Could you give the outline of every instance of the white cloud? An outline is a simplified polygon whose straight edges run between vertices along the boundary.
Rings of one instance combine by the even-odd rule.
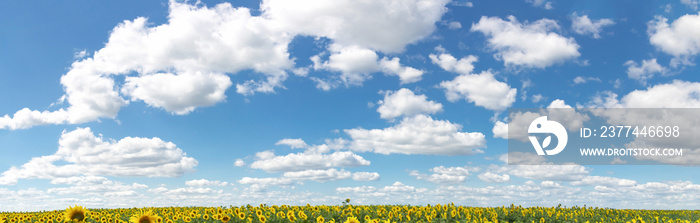
[[[544,0],[526,0],[526,2],[531,3],[533,6],[538,7],[545,8],[543,9],[549,10],[553,9],[552,2]]]
[[[329,48],[332,53],[329,57],[328,61],[322,62],[319,56],[315,56],[310,59],[314,62],[314,69],[318,70],[323,69],[332,71],[341,72],[341,75],[337,77],[339,83],[345,84],[345,86],[356,86],[360,85],[367,79],[371,78],[370,74],[379,71],[381,68],[377,62],[378,56],[373,50],[356,46],[345,47],[338,45],[333,45]]]
[[[408,117],[420,114],[433,114],[442,111],[442,104],[432,101],[428,101],[426,95],[415,95],[413,91],[403,88],[397,91],[386,91],[384,94],[384,99],[380,101],[376,104],[380,105],[377,110],[380,114],[381,118],[390,120],[402,116]]]
[[[485,147],[485,139],[483,134],[478,132],[466,133],[468,132],[460,132],[461,126],[447,121],[436,120],[424,115],[417,115],[413,117],[405,117],[401,122],[394,126],[383,129],[376,129],[368,130],[361,128],[343,130],[352,138],[350,149],[363,152],[368,151],[383,154],[390,154],[394,153],[405,154],[459,155],[471,155],[484,152],[479,148]]]
[[[185,182],[185,183],[187,186],[196,187],[201,187],[220,186],[228,186],[229,184],[228,182],[216,181],[212,181],[204,179],[201,179],[197,180],[190,180]]]
[[[108,176],[129,177],[139,176],[146,177],[175,177],[191,171],[197,164],[196,160],[189,157],[173,143],[164,141],[158,138],[141,138],[127,137],[118,141],[110,140],[105,141],[102,137],[95,136],[89,128],[79,128],[70,132],[63,132],[59,141],[58,151],[52,155],[33,158],[28,162],[20,167],[12,167],[1,174],[0,185],[16,184],[19,179],[52,179],[60,177],[104,175]],[[66,165],[56,165],[55,162],[66,162]]]
[[[430,54],[429,57],[432,63],[438,65],[443,69],[447,71],[462,74],[470,74],[474,69],[474,64],[478,59],[478,57],[471,55],[462,58],[458,60],[453,56],[449,54],[445,53],[441,53],[440,55]]]
[[[296,139],[292,139],[287,138],[280,140],[274,144],[277,145],[285,145],[289,146],[293,149],[298,148],[306,148],[309,146],[300,138]]]
[[[571,181],[581,180],[589,174],[589,172],[584,166],[578,165],[555,165],[548,164],[544,165],[515,165],[503,167],[500,171],[515,176],[527,179],[542,180]]]
[[[370,165],[370,161],[366,160],[362,157],[349,151],[342,151],[329,154],[309,153],[293,153],[282,156],[274,156],[274,154],[263,156],[258,156],[258,159],[250,165],[251,168],[263,170],[269,172],[285,172],[311,170],[322,170],[334,167],[349,167],[366,166]]]
[[[574,84],[583,84],[591,81],[600,82],[601,82],[600,78],[596,77],[589,77],[578,76],[573,79]]]
[[[24,112],[17,113],[14,118],[4,117],[0,121],[0,128],[16,129],[48,124],[77,124],[98,120],[102,118],[116,118],[119,109],[129,103],[119,95],[113,76],[138,74],[138,77],[130,77],[124,93],[133,100],[142,100],[151,106],[164,108],[169,112],[184,114],[201,106],[210,106],[221,101],[226,97],[223,93],[231,84],[229,78],[222,73],[234,74],[242,70],[254,70],[268,77],[266,83],[259,83],[260,87],[252,89],[245,93],[256,91],[270,92],[275,87],[279,87],[287,75],[285,71],[294,67],[286,48],[292,38],[282,28],[261,17],[252,16],[248,8],[234,8],[228,3],[219,4],[211,8],[170,1],[168,21],[162,25],[151,26],[147,19],[142,17],[125,21],[113,29],[105,46],[92,54],[90,58],[82,58],[72,64],[68,72],[60,78],[69,105],[65,110],[34,112],[29,116]],[[182,101],[177,98],[187,95]]]
[[[374,172],[355,172],[357,173],[353,173],[352,179],[356,181],[377,181],[380,179],[380,175],[378,173]]]
[[[499,138],[508,139],[508,124],[505,123],[500,121],[496,121],[492,130],[492,131],[494,135],[493,137],[495,138]]]
[[[569,184],[574,185],[585,185],[583,186],[592,185],[601,185],[605,186],[614,187],[633,186],[637,184],[637,182],[633,180],[616,178],[615,177],[595,176],[587,176],[582,179],[578,181],[574,181]]]
[[[69,112],[63,109],[55,111],[43,111],[31,110],[27,108],[24,108],[14,113],[12,117],[8,115],[0,116],[0,129],[8,129],[12,130],[21,129],[25,129],[30,128],[37,125],[58,124],[62,124],[66,123],[69,117]]]
[[[406,45],[422,39],[431,34],[435,29],[435,24],[448,9],[444,6],[450,1],[444,0],[437,1],[427,0],[400,0],[378,1],[357,1],[345,0],[330,2],[319,0],[264,0],[260,7],[264,17],[268,18],[281,27],[287,27],[292,33],[331,38],[335,43],[348,46],[354,45],[384,52],[394,53],[402,51]]]
[[[650,37],[650,43],[660,50],[675,57],[670,64],[675,67],[679,64],[692,64],[691,59],[700,52],[700,13],[698,14],[688,14],[681,17],[669,24],[667,19],[661,16],[658,16],[653,20],[648,23],[648,29],[647,31]]]
[[[40,111],[24,108],[15,113],[14,118],[7,115],[0,118],[0,128],[9,129],[29,128],[36,125],[57,124],[78,124],[106,118],[116,118],[118,111],[129,103],[119,93],[119,88],[113,79],[115,75],[130,75],[122,91],[124,95],[176,114],[187,114],[198,107],[211,106],[224,100],[226,91],[232,84],[226,74],[234,74],[244,70],[251,70],[262,74],[263,78],[236,83],[236,91],[241,94],[250,95],[256,92],[274,92],[288,77],[287,71],[294,70],[294,61],[289,57],[288,46],[295,35],[307,35],[330,38],[336,44],[393,53],[402,51],[405,46],[416,42],[431,34],[435,28],[435,24],[447,10],[445,6],[449,1],[405,0],[359,2],[346,0],[329,4],[323,1],[307,0],[290,1],[268,0],[261,3],[262,16],[253,16],[247,7],[234,8],[230,3],[222,3],[212,7],[170,1],[168,19],[166,23],[154,26],[144,17],[124,21],[113,29],[105,46],[95,52],[88,58],[80,57],[60,79],[65,91],[64,99],[70,104],[67,108],[54,111]],[[414,68],[397,66],[397,58],[386,61],[382,68],[374,58],[374,71],[383,69],[389,74],[399,76],[403,84],[418,81],[423,72]],[[368,78],[366,73],[352,73],[341,77],[346,85],[357,84]],[[319,87],[327,90],[338,83],[319,81]],[[352,69],[342,66],[342,60],[328,65],[337,69]],[[78,56],[86,56],[87,52]]]
[[[363,186],[359,187],[340,187],[336,188],[336,191],[340,193],[368,193],[377,191],[378,190],[374,187],[372,186]]]
[[[280,178],[259,178],[243,177],[242,179],[238,181],[238,183],[243,184],[256,184],[275,185],[287,185],[292,183],[292,179]]]
[[[441,184],[455,184],[464,182],[466,180],[467,176],[471,175],[470,170],[475,171],[479,168],[455,167],[449,167],[439,166],[429,169],[434,174],[426,175],[428,174],[423,174],[417,171],[413,171],[408,174],[417,178],[415,179],[426,180],[434,183]]]
[[[536,94],[532,96],[532,101],[533,103],[537,103],[541,101],[543,98],[544,100],[544,96],[540,94]]]
[[[403,66],[399,63],[400,59],[396,57],[390,60],[386,57],[381,60],[379,65],[382,67],[382,71],[386,74],[398,76],[401,84],[405,84],[417,82],[421,80],[424,73],[424,71],[416,69],[411,67],[407,67]]]
[[[339,170],[332,168],[331,169],[321,170],[317,170],[313,169],[293,172],[284,172],[283,177],[295,180],[311,180],[319,182],[324,182],[328,181],[335,180],[347,179],[352,177],[352,173],[348,171],[344,170]]]
[[[451,21],[453,22],[449,22],[448,27],[450,29],[454,30],[461,29],[462,27],[461,23],[456,21]]]
[[[494,56],[498,59],[504,61],[505,66],[519,66],[526,67],[543,68],[578,57],[580,54],[578,51],[579,46],[573,38],[566,38],[552,31],[560,28],[556,21],[548,19],[542,19],[538,20],[533,23],[521,23],[513,16],[508,16],[508,22],[497,17],[487,17],[483,16],[478,23],[472,25],[471,30],[481,32],[488,38],[487,41],[489,47],[496,52]]]
[[[86,185],[105,184],[109,182],[107,178],[99,176],[72,176],[70,177],[58,177],[51,180],[51,184],[60,184],[81,185]]]
[[[141,184],[136,183],[128,184],[107,180],[97,184],[78,184],[68,187],[60,187],[50,188],[46,190],[46,194],[81,196],[95,196],[110,197],[114,196],[118,197],[131,196],[135,196],[139,193],[135,190],[140,190],[147,189],[148,186]]]
[[[376,52],[370,49],[356,46],[345,46],[334,44],[328,47],[331,54],[327,61],[323,61],[319,55],[312,56],[310,59],[314,63],[313,68],[316,70],[327,70],[341,73],[337,76],[331,76],[327,78],[320,78],[312,77],[312,80],[317,81],[317,88],[325,90],[329,90],[337,87],[342,84],[347,87],[354,86],[361,86],[363,82],[371,78],[371,73],[382,72],[391,75],[395,75],[399,77],[401,84],[413,83],[422,80],[423,71],[410,67],[403,66],[399,63],[400,59],[396,58],[389,59],[385,57],[380,60]]]
[[[237,159],[234,163],[234,166],[239,167],[245,166],[246,163],[241,159]]]
[[[586,167],[572,163],[566,163],[563,165],[555,165],[552,163],[547,163],[543,157],[532,153],[510,152],[511,153],[501,155],[498,159],[508,165],[499,166],[492,169],[492,172],[506,174],[526,179],[543,180],[566,181],[575,181],[580,180],[589,175],[589,171]]]
[[[201,195],[214,194],[219,194],[223,193],[223,190],[215,190],[210,188],[196,187],[189,187],[187,188],[182,188],[172,189],[160,192],[161,193],[165,195],[168,195],[180,197],[197,197]]]
[[[700,6],[700,0],[681,0],[680,2],[685,5],[693,9],[694,10],[698,10]]]
[[[602,106],[608,108],[696,108],[700,107],[700,98],[697,97],[700,95],[700,83],[696,82],[691,82],[679,80],[674,80],[673,82],[665,84],[659,84],[649,87],[645,90],[636,90],[631,92],[619,99],[617,94],[610,92],[605,93],[594,98],[591,103],[597,106]]]
[[[416,191],[416,188],[412,186],[406,185],[398,181],[397,181],[392,184],[393,185],[387,186],[386,186],[379,190],[386,192],[395,193],[412,192]]]
[[[440,83],[440,87],[444,89],[447,99],[452,102],[455,102],[461,99],[465,99],[467,101],[491,110],[500,111],[509,107],[515,102],[517,91],[515,88],[511,88],[507,83],[501,82],[495,79],[493,75],[490,71],[484,71],[479,74],[464,74],[457,77],[451,81],[444,81]]]
[[[510,181],[510,176],[506,174],[504,174],[500,175],[495,173],[490,172],[486,172],[479,175],[478,176],[479,179],[485,182],[494,183],[501,183]]]
[[[655,59],[643,60],[641,66],[636,62],[630,60],[624,63],[625,66],[628,66],[627,73],[629,78],[637,80],[642,83],[646,85],[646,81],[654,76],[654,74],[666,74],[667,69],[656,62],[658,61],[654,58]]]
[[[572,29],[577,33],[583,35],[590,35],[594,38],[597,39],[601,38],[600,33],[603,27],[608,26],[615,24],[611,19],[604,18],[593,21],[586,15],[578,16],[577,13],[573,13],[572,18]]]
[[[121,91],[126,95],[131,96],[131,101],[141,100],[153,107],[159,107],[175,114],[182,115],[187,114],[193,111],[198,107],[212,106],[226,98],[225,92],[232,84],[229,77],[225,75],[216,73],[210,73],[206,74],[199,72],[194,73],[184,72],[180,74],[162,73],[138,77],[127,77],[124,85]]]

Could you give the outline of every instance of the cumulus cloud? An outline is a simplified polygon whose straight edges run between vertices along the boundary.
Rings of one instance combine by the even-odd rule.
[[[246,162],[241,159],[236,159],[234,162],[234,166],[239,167],[245,166]]]
[[[131,97],[131,101],[141,100],[153,107],[159,107],[178,115],[182,115],[187,114],[193,111],[198,107],[212,106],[226,98],[225,92],[232,84],[229,77],[225,75],[214,73],[204,74],[200,72],[192,73],[185,72],[178,75],[167,73],[161,73],[140,77],[127,77],[121,92]]]
[[[587,186],[591,185],[596,186],[601,185],[610,187],[633,186],[637,184],[637,182],[633,180],[616,178],[615,177],[595,176],[587,176],[578,181],[574,181],[569,184],[574,185],[578,185]]]
[[[378,173],[374,172],[355,172],[357,173],[353,173],[352,179],[356,181],[376,181],[380,179],[380,175]]]
[[[490,172],[486,172],[479,175],[478,176],[479,179],[485,182],[492,183],[501,183],[505,182],[510,181],[510,176],[506,174],[498,174]]]
[[[454,30],[461,29],[462,27],[461,23],[456,21],[453,21],[448,23],[448,28]]]
[[[470,74],[474,69],[474,64],[478,59],[478,57],[471,55],[462,58],[458,60],[453,56],[447,53],[441,53],[440,55],[430,54],[429,57],[432,63],[437,65],[448,72],[452,72],[460,74]]]
[[[435,24],[447,10],[446,5],[450,1],[446,0],[433,1],[424,0],[355,1],[347,0],[328,2],[321,0],[264,0],[261,5],[263,16],[272,20],[281,27],[288,27],[296,34],[324,37],[331,39],[336,43],[347,46],[356,46],[391,53],[402,52],[405,46],[424,38],[432,33],[435,29]]]
[[[417,171],[413,171],[408,174],[417,178],[415,179],[426,180],[434,183],[441,184],[455,184],[464,182],[467,178],[467,176],[471,175],[470,171],[478,171],[478,168],[460,167],[449,167],[440,166],[429,169],[433,173],[429,175],[421,173]]]
[[[352,173],[348,171],[344,170],[338,170],[334,168],[323,170],[307,170],[292,172],[286,172],[282,175],[286,178],[297,180],[311,180],[319,182],[324,182],[328,181],[335,180],[347,179],[352,177]]]
[[[307,148],[308,146],[301,138],[295,139],[291,139],[288,138],[280,140],[274,145],[286,145],[291,147],[292,149],[297,148]]]
[[[380,114],[380,118],[391,120],[398,117],[404,116],[408,117],[420,114],[433,114],[442,111],[442,104],[432,101],[428,101],[426,95],[416,95],[413,91],[403,88],[397,91],[386,91],[384,94],[384,99],[380,101],[376,104],[380,105],[377,110]]]
[[[500,169],[499,172],[505,173],[522,178],[528,179],[539,180],[573,181],[580,180],[587,176],[589,172],[584,166],[572,164],[573,165],[517,165],[505,166]]]
[[[590,77],[576,76],[573,81],[575,85],[576,84],[582,84],[587,83],[593,81],[597,82],[601,82],[600,78],[596,77]]]
[[[658,61],[654,58],[655,59],[643,60],[641,65],[634,61],[630,60],[623,64],[628,67],[627,72],[629,78],[637,80],[641,83],[646,84],[646,81],[654,76],[654,74],[665,74],[667,71],[667,69],[656,62]]]
[[[700,1],[698,0],[681,0],[680,2],[685,5],[693,9],[694,10],[698,10],[698,9],[700,6]]]
[[[400,59],[396,57],[390,60],[386,57],[381,60],[379,65],[381,66],[383,72],[386,74],[398,76],[401,84],[415,83],[421,80],[424,73],[424,71],[420,70],[410,67],[402,66],[400,63]]]
[[[383,129],[373,129],[369,130],[361,128],[349,129],[344,130],[352,139],[350,145],[350,149],[357,151],[364,152],[369,151],[382,154],[390,154],[394,153],[405,154],[455,155],[471,155],[484,152],[479,148],[485,148],[485,138],[483,134],[479,132],[460,132],[461,126],[448,121],[436,120],[424,115],[415,115],[417,116],[403,118],[400,122],[394,126]]]
[[[259,73],[263,77],[236,84],[236,91],[241,94],[250,95],[256,92],[273,92],[282,86],[290,71],[297,71],[288,51],[288,45],[296,35],[305,35],[330,38],[334,44],[350,47],[359,46],[361,52],[371,57],[375,50],[389,53],[402,52],[404,47],[426,37],[434,31],[436,23],[446,11],[447,0],[436,1],[420,0],[405,1],[401,0],[364,2],[344,1],[331,3],[305,0],[292,1],[266,0],[261,3],[261,16],[253,16],[250,9],[243,7],[235,8],[229,3],[222,3],[212,7],[170,1],[168,20],[164,24],[152,25],[147,18],[140,17],[122,22],[113,29],[104,47],[92,53],[81,53],[61,80],[65,93],[62,98],[69,103],[68,107],[53,111],[40,111],[27,108],[21,109],[12,116],[6,115],[0,118],[0,129],[20,129],[49,124],[78,124],[106,118],[116,118],[118,111],[130,101],[142,101],[150,106],[160,108],[172,113],[181,115],[189,113],[199,107],[211,106],[226,100],[225,91],[233,84],[227,74],[235,74],[243,70],[249,70]],[[374,59],[372,70],[399,76],[402,84],[419,81],[424,71],[400,65],[397,57],[380,61]],[[342,73],[342,84],[355,85],[368,78],[366,73]],[[342,60],[348,58],[330,58],[329,69],[347,71],[351,61]],[[321,88],[328,89],[338,84],[317,78]],[[114,80],[115,75],[127,76],[124,86],[119,86]],[[337,57],[343,54],[342,50],[332,51]]]
[[[365,160],[364,158],[350,151],[339,151],[330,154],[310,153],[292,153],[281,156],[276,156],[270,152],[266,152],[265,154],[258,153],[258,158],[255,162],[251,163],[250,168],[259,169],[269,172],[286,172],[310,170],[323,170],[335,167],[349,167],[366,166],[370,165],[370,161]]]
[[[494,135],[493,137],[495,138],[499,138],[508,139],[508,124],[505,123],[501,121],[496,121],[492,130],[492,131]]]
[[[151,26],[147,19],[142,17],[125,21],[113,29],[105,46],[92,54],[90,58],[79,58],[61,78],[65,93],[64,97],[69,105],[66,109],[40,112],[24,109],[12,118],[8,116],[1,118],[0,127],[9,129],[28,128],[36,125],[69,123],[74,124],[94,121],[103,118],[115,118],[120,108],[129,103],[120,96],[113,75],[129,75],[136,73],[137,77],[128,77],[122,92],[133,100],[142,100],[151,106],[161,108],[176,114],[185,114],[201,106],[210,106],[225,99],[224,91],[231,85],[230,79],[223,73],[235,73],[242,70],[252,70],[282,80],[286,77],[285,70],[294,66],[287,50],[291,37],[265,19],[252,16],[248,8],[234,8],[228,3],[219,4],[212,8],[196,6],[170,1],[168,21],[163,25]],[[272,89],[253,89],[253,91],[268,91]],[[277,82],[270,85],[279,86],[282,82]]]
[[[650,38],[650,43],[660,50],[675,57],[670,64],[675,67],[680,64],[694,64],[690,61],[700,52],[700,13],[696,14],[689,14],[682,16],[669,24],[668,19],[661,16],[656,16],[655,19],[649,22],[647,31]]]
[[[679,80],[675,80],[670,83],[653,85],[643,90],[635,90],[620,98],[617,94],[611,92],[603,93],[592,99],[592,105],[597,106],[611,108],[696,108],[700,107],[700,98],[697,97],[700,95],[700,83]]]
[[[371,78],[371,73],[382,72],[386,74],[398,76],[402,84],[417,82],[422,79],[423,71],[413,68],[400,65],[400,59],[395,57],[391,59],[385,57],[380,60],[378,54],[373,50],[356,46],[346,46],[335,44],[328,47],[331,54],[326,61],[323,61],[319,55],[312,56],[310,59],[313,63],[314,70],[326,70],[336,72],[340,72],[340,75],[323,78],[312,77],[312,80],[317,81],[317,88],[327,91],[342,85],[346,87],[353,86],[360,86],[365,81]]]
[[[223,181],[212,181],[204,179],[201,179],[197,180],[190,180],[185,182],[185,183],[187,186],[196,187],[201,187],[220,186],[227,186],[230,184],[227,182]]]
[[[605,26],[609,26],[615,24],[611,19],[604,18],[596,20],[592,20],[586,15],[578,16],[577,13],[572,13],[572,29],[577,33],[583,35],[590,35],[594,38],[597,39],[601,38],[600,33]]]
[[[268,187],[273,186],[288,186],[293,184],[295,182],[291,179],[287,178],[261,178],[243,177],[242,179],[238,180],[238,183],[244,185],[250,185],[250,189],[255,192],[263,191],[267,189]]]
[[[164,141],[158,138],[150,138],[127,137],[118,141],[110,140],[105,140],[100,136],[95,136],[89,128],[79,128],[70,132],[63,132],[59,141],[58,151],[52,155],[33,158],[28,162],[20,167],[12,167],[1,174],[0,184],[7,185],[16,184],[19,179],[52,179],[64,177],[87,176],[101,175],[106,176],[131,177],[173,177],[180,176],[186,172],[191,172],[197,164],[196,160],[189,157],[173,143]],[[62,165],[56,163],[67,163]]]
[[[545,8],[543,9],[549,10],[553,9],[552,2],[544,0],[526,0],[526,2],[531,3],[533,6],[538,7]]]
[[[484,71],[479,74],[464,74],[457,77],[451,81],[444,81],[440,83],[440,87],[444,89],[446,97],[449,101],[454,102],[463,99],[476,105],[492,110],[501,111],[509,107],[515,102],[517,91],[515,88],[511,88],[507,83],[501,82],[495,79],[493,75],[490,71]]]
[[[495,51],[495,58],[503,61],[506,66],[514,66],[536,68],[543,68],[572,59],[576,58],[581,55],[578,51],[579,46],[573,38],[566,38],[552,31],[560,28],[556,21],[548,19],[541,19],[531,23],[526,22],[521,23],[513,16],[508,16],[508,22],[498,17],[489,17],[483,16],[478,23],[472,25],[471,31],[477,31],[483,33],[487,38],[487,43],[488,47]]]
[[[565,163],[565,165],[553,165],[553,163],[547,163],[543,157],[532,153],[510,152],[511,153],[500,155],[499,160],[508,164],[493,168],[491,172],[496,173],[506,174],[526,179],[541,180],[566,181],[578,181],[589,175],[589,171],[586,167],[572,163]]]

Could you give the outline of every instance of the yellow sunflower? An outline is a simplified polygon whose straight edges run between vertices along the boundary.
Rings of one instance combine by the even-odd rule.
[[[353,217],[348,217],[346,221],[344,222],[347,223],[360,223],[360,222],[357,218]]]
[[[162,220],[163,219],[156,214],[153,214],[152,211],[148,210],[150,211],[143,212],[142,211],[140,215],[137,215],[130,217],[130,222],[133,223],[152,223],[161,222]],[[161,221],[158,220],[161,219]]]
[[[228,215],[224,215],[220,220],[225,223],[231,220],[231,217]]]
[[[78,222],[84,222],[86,217],[86,215],[88,212],[88,210],[81,206],[79,206],[75,205],[74,207],[70,207],[65,210],[64,217],[65,221]]]

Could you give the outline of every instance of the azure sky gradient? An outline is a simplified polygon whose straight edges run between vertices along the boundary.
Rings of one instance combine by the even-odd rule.
[[[684,209],[700,206],[700,172],[697,167],[668,165],[640,166],[609,165],[521,166],[506,164],[507,108],[584,107],[700,107],[700,85],[697,64],[700,51],[700,1],[565,1],[543,0],[503,1],[425,0],[335,1],[313,0],[220,1],[2,1],[0,9],[0,210],[14,211],[63,209],[74,204],[90,207],[201,206],[260,204],[339,204],[347,197],[355,204],[423,204],[450,203],[472,206],[522,205]]]

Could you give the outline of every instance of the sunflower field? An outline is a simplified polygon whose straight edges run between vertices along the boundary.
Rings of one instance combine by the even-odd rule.
[[[474,207],[456,206],[452,204],[428,206],[394,205],[350,205],[349,202],[342,205],[328,206],[303,206],[275,205],[215,207],[168,207],[113,209],[87,209],[81,206],[73,206],[66,209],[46,212],[8,212],[0,213],[0,223],[33,222],[96,222],[105,223],[128,222],[136,223],[191,222],[244,222],[248,223],[315,222],[324,223],[331,222],[354,223],[413,222],[532,222],[594,222],[673,223],[700,223],[700,210],[634,210],[580,207],[525,207],[511,205],[507,207]]]

